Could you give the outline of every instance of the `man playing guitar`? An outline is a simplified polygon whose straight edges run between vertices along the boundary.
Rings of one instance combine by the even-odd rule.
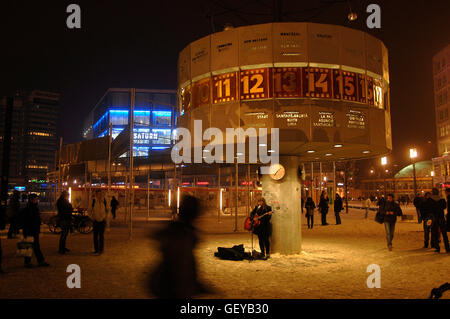
[[[252,232],[258,236],[261,253],[264,260],[270,258],[270,245],[271,225],[270,220],[273,213],[271,207],[267,205],[265,200],[266,199],[262,198],[258,200],[258,204],[253,210],[250,215],[250,218],[252,222]]]

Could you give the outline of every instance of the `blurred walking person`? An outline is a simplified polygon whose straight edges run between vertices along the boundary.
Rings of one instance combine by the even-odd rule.
[[[314,210],[316,207],[315,203],[314,202],[311,197],[308,197],[305,204],[306,213],[305,215],[307,219],[307,221],[308,229],[312,229],[314,224]]]
[[[182,198],[179,208],[178,220],[170,222],[168,226],[154,234],[152,237],[159,242],[162,259],[160,264],[155,268],[147,282],[149,284],[148,288],[153,295],[159,298],[172,298],[187,299],[207,292],[205,286],[200,283],[197,276],[197,267],[194,254],[194,250],[198,243],[198,238],[196,234],[196,230],[193,225],[194,220],[200,215],[200,204],[198,199],[189,195],[187,195]]]
[[[322,191],[320,198],[319,205],[318,204],[319,211],[321,214],[321,218],[322,226],[328,225],[327,221],[326,220],[326,216],[328,212],[329,206],[329,199],[325,191]]]
[[[104,235],[106,226],[106,222],[108,215],[108,211],[106,199],[103,196],[102,191],[98,189],[95,192],[95,197],[92,202],[90,214],[89,213],[90,217],[93,221],[93,232],[94,250],[93,254],[98,255],[102,254],[104,251]]]
[[[8,240],[13,238],[19,233],[18,220],[19,213],[20,209],[20,193],[16,190],[14,190],[13,195],[9,202],[9,206],[7,211],[8,213],[8,217],[10,224],[7,236]]]
[[[26,207],[21,211],[19,216],[20,222],[23,228],[23,234],[24,238],[29,237],[33,237],[33,251],[38,263],[38,267],[45,267],[50,265],[44,261],[45,259],[41,250],[39,241],[41,220],[40,213],[38,205],[38,195],[33,193],[28,196],[28,203]],[[31,264],[31,257],[25,257],[24,264],[26,268],[31,268],[35,267]]]
[[[336,225],[340,225],[341,223],[340,213],[343,209],[343,203],[342,199],[338,193],[336,193],[336,197],[334,203],[334,210],[336,221]]]
[[[431,199],[434,200],[433,218],[432,231],[431,229],[432,235],[432,239],[436,249],[435,252],[440,252],[440,245],[439,243],[441,235],[443,240],[446,252],[449,253],[450,249],[448,237],[447,232],[447,225],[445,219],[444,211],[447,207],[446,201],[439,196],[439,192],[437,188],[433,188],[432,191]]]
[[[386,236],[387,245],[389,250],[392,251],[393,248],[392,243],[394,236],[395,228],[395,224],[398,216],[402,216],[402,211],[399,205],[394,201],[394,197],[392,194],[388,194],[387,199],[383,207],[380,211],[383,216],[384,214],[384,221]]]
[[[70,230],[72,217],[73,208],[69,201],[69,195],[67,191],[63,191],[57,201],[58,218],[58,222],[61,229],[59,244],[59,254],[64,254],[71,251],[66,248],[66,240]]]

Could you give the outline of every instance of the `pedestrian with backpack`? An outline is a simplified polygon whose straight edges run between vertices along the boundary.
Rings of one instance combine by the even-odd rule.
[[[95,197],[92,202],[91,209],[89,213],[90,218],[93,220],[93,226],[94,254],[99,255],[103,253],[104,249],[104,235],[108,213],[107,204],[106,200],[103,195],[101,190],[95,190]]]

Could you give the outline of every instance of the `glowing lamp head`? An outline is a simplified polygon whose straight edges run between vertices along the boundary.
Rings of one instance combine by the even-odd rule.
[[[410,158],[412,159],[417,158],[417,150],[415,148],[411,148],[410,151]]]
[[[386,165],[387,163],[387,157],[382,157],[381,160],[381,165]]]

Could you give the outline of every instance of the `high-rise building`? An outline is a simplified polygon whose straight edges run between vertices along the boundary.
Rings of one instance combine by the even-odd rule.
[[[450,44],[435,55],[432,60],[433,64],[434,92],[435,108],[436,120],[437,136],[438,152],[439,156],[450,154],[450,121],[449,117],[450,97]]]
[[[136,89],[135,92],[133,148],[134,150],[134,156],[144,157],[148,157],[153,150],[160,150],[169,148],[173,142],[172,133],[175,128],[176,110],[176,90],[164,90]],[[102,137],[108,135],[108,131],[111,123],[112,129],[112,139],[116,138],[129,123],[131,102],[131,89],[127,88],[109,88],[87,117],[84,124],[83,137],[87,139]]]
[[[14,97],[13,118],[12,123],[11,142],[9,179],[11,187],[17,187],[21,189],[32,190],[38,190],[41,186],[45,187],[46,175],[48,171],[53,169],[54,163],[54,155],[57,148],[57,138],[56,133],[57,121],[59,113],[59,105],[60,95],[56,93],[38,90],[34,90],[30,92],[17,92]],[[3,156],[3,148],[4,124],[7,97],[2,97],[0,101],[0,136],[0,161]]]

